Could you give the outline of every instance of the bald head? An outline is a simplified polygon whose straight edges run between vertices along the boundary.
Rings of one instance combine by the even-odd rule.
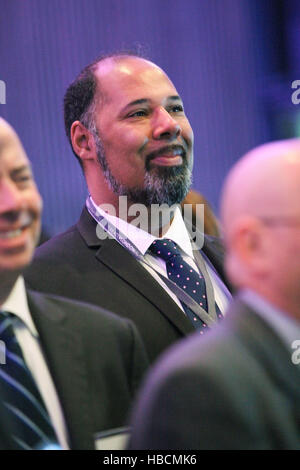
[[[21,144],[17,135],[14,130],[7,121],[0,117],[0,157],[4,149],[10,145],[17,145],[21,147]]]
[[[299,214],[300,188],[300,139],[292,139],[263,145],[246,154],[231,170],[225,182],[222,198],[222,205],[221,209],[222,219],[226,233],[230,230],[234,221],[244,215],[273,217]]]
[[[105,58],[99,61],[94,67],[93,71],[97,80],[98,84],[99,90],[105,100],[105,92],[102,88],[101,80],[108,76],[110,80],[114,79],[114,75],[116,72],[120,75],[124,77],[128,76],[137,75],[143,72],[143,79],[147,81],[147,73],[144,72],[148,70],[149,81],[153,78],[153,67],[156,71],[156,72],[162,76],[166,76],[165,72],[158,66],[154,63],[148,60],[141,57],[126,55],[117,55]]]
[[[7,166],[7,163],[12,163],[17,159],[23,162],[25,167],[26,166],[30,167],[30,163],[27,156],[23,146],[17,134],[11,125],[6,121],[0,117],[0,171],[2,167],[4,170]]]
[[[7,123],[9,122],[5,121],[1,116],[0,119],[0,137],[2,137],[4,133],[3,131],[5,128],[8,129],[12,129],[12,127]]]
[[[237,286],[250,288],[267,297],[286,311],[289,307],[281,300],[288,295],[295,302],[299,302],[300,280],[300,206],[300,138],[265,144],[247,153],[232,169],[226,179],[222,195],[221,214],[227,252],[226,266],[228,274]],[[297,260],[295,264],[295,255]]]
[[[164,73],[162,69],[154,63],[145,58],[133,55],[120,54],[120,55],[116,54],[111,56],[104,57],[95,63],[93,68],[96,75],[103,73],[109,73],[115,68],[116,64],[121,64],[121,68],[124,74],[131,74],[131,67],[133,63],[136,67],[140,66],[141,67],[154,67],[158,69],[163,73]]]

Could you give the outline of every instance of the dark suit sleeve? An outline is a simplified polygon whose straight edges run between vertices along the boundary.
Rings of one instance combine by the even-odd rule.
[[[11,437],[13,433],[13,432],[10,426],[10,418],[7,414],[6,408],[5,408],[1,398],[1,388],[0,391],[0,444],[0,450],[13,450],[17,449],[15,443]],[[1,368],[1,363],[0,366]]]
[[[237,400],[231,395],[229,390],[222,388],[222,384],[212,376],[190,370],[182,370],[174,372],[158,383],[148,383],[144,389],[140,399],[133,413],[132,426],[132,436],[128,449],[201,450],[238,449],[261,449],[268,448],[268,444],[264,439],[257,416],[252,415],[253,409],[250,401],[247,407],[247,398],[242,396]]]
[[[98,307],[60,297],[28,291],[29,308],[40,338],[44,353],[63,411],[68,430],[72,449],[94,449],[94,437],[97,433],[128,425],[128,413],[137,388],[148,364],[142,341],[132,323]]]
[[[135,326],[131,321],[127,321],[127,327],[129,331],[131,346],[131,357],[129,363],[131,370],[131,386],[132,396],[135,396],[144,376],[146,370],[149,364],[149,360],[143,343],[139,334]]]
[[[216,450],[299,449],[299,407],[297,408],[299,389],[296,384],[299,379],[286,348],[268,325],[254,312],[237,300],[231,307],[230,315],[213,331],[200,340],[198,334],[184,340],[165,355],[149,375],[132,417],[132,437],[129,449]]]

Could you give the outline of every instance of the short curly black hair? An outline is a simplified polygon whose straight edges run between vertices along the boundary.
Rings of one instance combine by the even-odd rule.
[[[95,77],[95,72],[100,62],[106,59],[112,58],[116,59],[128,56],[146,59],[145,55],[139,52],[125,51],[121,51],[108,54],[102,55],[86,66],[69,86],[66,91],[64,98],[64,115],[65,131],[73,151],[73,152],[82,167],[82,163],[80,159],[73,149],[70,132],[73,121],[79,120],[89,131],[95,131],[94,126],[94,114],[96,102],[96,90],[97,92],[97,97],[101,99],[101,89]]]

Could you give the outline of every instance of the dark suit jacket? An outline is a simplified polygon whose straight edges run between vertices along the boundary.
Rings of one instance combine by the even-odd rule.
[[[33,262],[25,276],[28,286],[33,289],[73,298],[92,303],[114,312],[123,317],[130,318],[136,325],[144,342],[150,361],[154,360],[160,353],[175,341],[194,331],[193,327],[177,305],[157,282],[139,263],[129,252],[113,239],[100,240],[96,233],[96,223],[85,208],[78,223],[64,233],[53,238],[37,249]],[[222,266],[223,256],[220,244],[217,240],[206,236],[203,250],[220,275],[224,279]]]
[[[12,449],[14,445],[12,438],[11,438],[13,430],[11,429],[11,425],[10,420],[7,414],[7,411],[3,404],[1,400],[0,401],[0,424],[1,422],[0,431],[0,450],[3,450]],[[1,363],[0,366],[1,368]],[[1,389],[0,392],[1,394]]]
[[[61,298],[28,291],[28,300],[30,311],[40,337],[41,346],[60,400],[70,438],[71,449],[94,449],[94,433],[126,425],[130,406],[136,389],[147,366],[145,352],[135,328],[132,323],[102,310],[97,307]]]
[[[224,321],[200,340],[196,334],[173,348],[152,372],[143,390],[133,418],[133,431],[130,449],[182,449],[300,449],[300,365],[293,365],[291,358],[292,353],[271,328],[261,317],[238,300],[233,305]]]

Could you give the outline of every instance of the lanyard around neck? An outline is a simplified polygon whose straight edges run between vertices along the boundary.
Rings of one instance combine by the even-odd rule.
[[[112,239],[114,239],[127,250],[139,261],[145,264],[152,269],[155,269],[151,264],[147,262],[142,254],[138,249],[121,230],[117,228],[101,213],[97,209],[93,203],[90,196],[88,196],[86,202],[87,209],[90,214],[103,230],[107,237],[107,233]],[[155,270],[155,271],[172,292],[177,296],[179,300],[183,302],[204,322],[210,327],[214,325],[217,321],[217,316],[214,301],[210,301],[211,297],[210,295],[208,299],[208,313],[196,303],[197,302],[175,283],[166,276]],[[204,263],[202,262],[201,271],[204,275],[206,283],[210,283]]]

